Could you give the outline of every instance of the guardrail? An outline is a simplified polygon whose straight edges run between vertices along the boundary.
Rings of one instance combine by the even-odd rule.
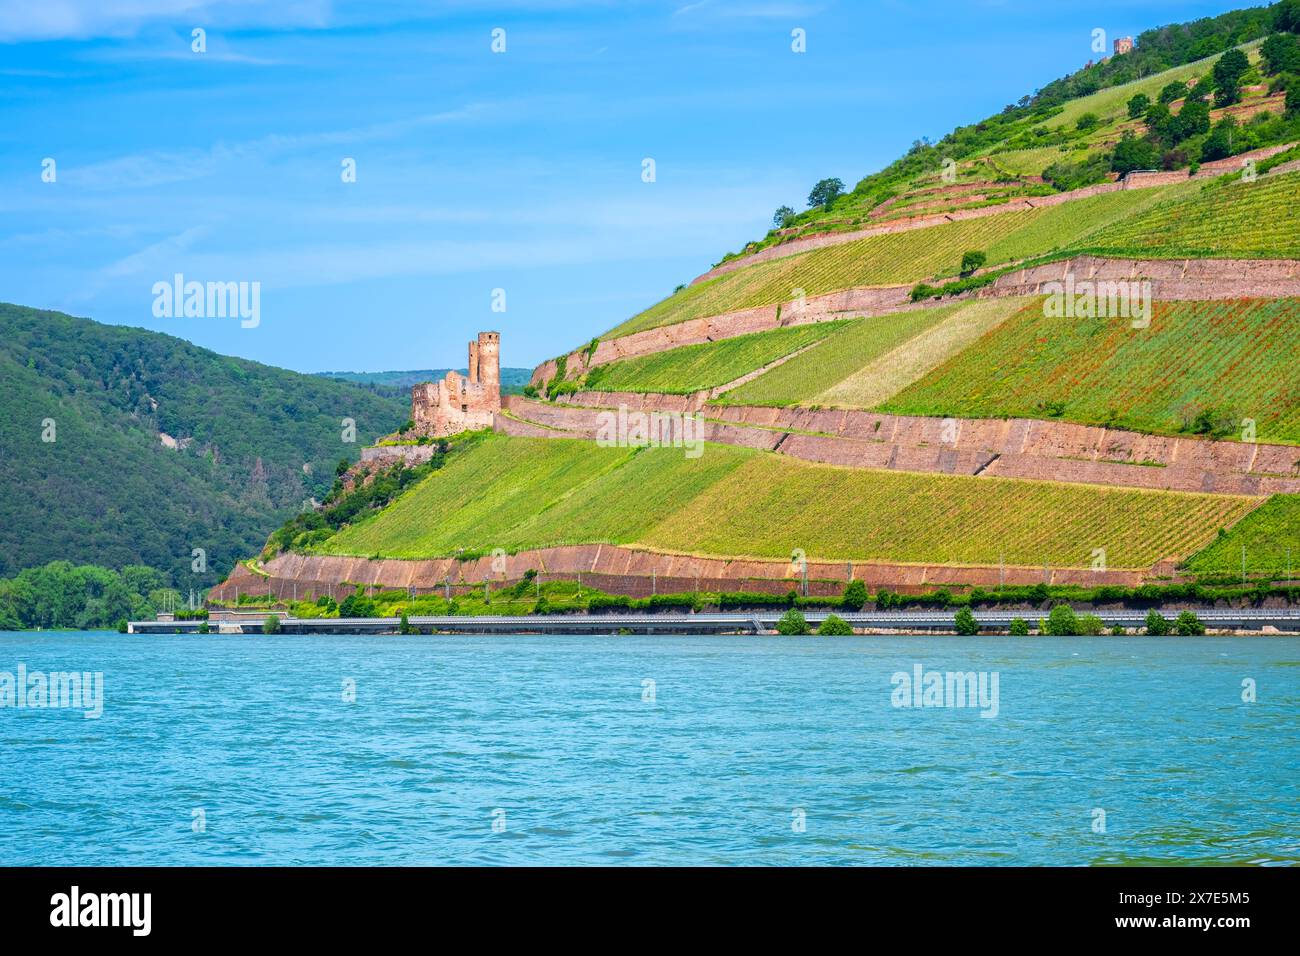
[[[746,612],[635,614],[608,613],[511,616],[412,616],[407,623],[421,631],[472,634],[517,633],[611,634],[624,630],[636,633],[672,633],[695,634],[772,632],[786,608]],[[809,610],[803,613],[813,629],[833,612],[857,628],[953,631],[954,611],[946,610],[860,611]],[[1227,609],[1190,607],[1209,629],[1257,630],[1265,627],[1300,632],[1300,608],[1255,608]],[[280,633],[299,634],[353,633],[385,634],[398,632],[399,618],[359,618],[281,619]],[[972,612],[981,629],[1006,630],[1014,618],[1023,618],[1032,625],[1047,615],[1045,611],[979,610]],[[128,624],[131,634],[198,633],[201,621],[141,621]],[[1148,612],[1144,609],[1091,611],[1108,626],[1142,627]],[[237,627],[242,634],[261,634],[263,625],[258,621],[222,622],[227,632]],[[1167,618],[1175,617],[1183,608],[1162,610]],[[219,622],[211,621],[208,627],[215,634]]]

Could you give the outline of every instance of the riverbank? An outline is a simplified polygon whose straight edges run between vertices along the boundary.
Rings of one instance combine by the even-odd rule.
[[[405,623],[412,633],[493,634],[512,633],[537,634],[774,634],[785,607],[754,611],[726,613],[721,612],[599,613],[542,615],[408,616]],[[276,632],[290,634],[398,634],[403,625],[402,618],[296,618],[282,613],[246,611],[209,621],[130,621],[128,631],[133,634],[265,633],[269,617]],[[828,615],[835,614],[857,631],[888,633],[957,633],[956,614],[949,610],[808,611],[803,616],[814,631]],[[1300,633],[1300,607],[1230,609],[1193,607],[1161,612],[1170,621],[1182,610],[1191,610],[1210,632]],[[1034,632],[1047,613],[1006,610],[977,610],[969,612],[980,632],[997,633],[1009,631],[1016,620],[1025,621]],[[1091,611],[1108,630],[1117,627],[1138,633],[1146,627],[1148,609],[1120,609]]]

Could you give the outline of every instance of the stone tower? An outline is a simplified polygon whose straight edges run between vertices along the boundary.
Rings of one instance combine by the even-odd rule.
[[[412,389],[412,419],[417,435],[441,437],[472,429],[492,428],[496,414],[501,410],[499,359],[500,334],[496,332],[480,332],[477,339],[468,344],[467,374],[463,376],[454,371],[448,372],[442,382],[416,384]]]
[[[471,354],[472,360],[476,355],[478,380],[487,390],[497,393],[499,406],[500,367],[499,361],[500,333],[493,331],[479,332],[476,348],[471,345]]]

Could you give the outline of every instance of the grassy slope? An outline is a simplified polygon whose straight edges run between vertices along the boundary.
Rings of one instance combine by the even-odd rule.
[[[955,311],[955,304],[941,307],[860,319],[849,323],[816,346],[722,396],[721,401],[729,404],[770,405],[790,405],[810,398],[835,385],[878,357],[913,339]]]
[[[1242,549],[1245,548],[1246,572],[1251,575],[1267,572],[1279,574],[1297,570],[1300,559],[1300,495],[1275,495],[1224,535],[1220,536],[1188,562],[1189,569],[1197,573],[1211,573],[1239,574],[1242,569]]]
[[[1110,255],[1139,255],[1157,258],[1205,257],[1238,258],[1300,258],[1300,219],[1294,211],[1300,202],[1300,171],[1246,182],[1222,179],[1211,181],[1193,192],[1184,191],[1140,214],[1117,222],[1086,241],[1091,250]]]
[[[833,335],[843,327],[843,322],[830,322],[776,329],[714,342],[691,345],[598,367],[587,379],[587,388],[619,391],[674,393],[690,393],[723,385],[781,358]]]
[[[337,534],[323,549],[331,553],[414,558],[454,554],[460,547],[476,553],[585,542],[609,542],[720,556],[788,557],[794,547],[817,559],[963,562],[1089,566],[1093,548],[1105,548],[1113,567],[1146,567],[1163,557],[1190,554],[1257,504],[1256,499],[1115,489],[1036,482],[840,469],[728,446],[708,445],[700,459],[687,459],[679,449],[644,450],[637,454],[578,441],[493,437],[447,465],[376,517]]]
[[[1300,300],[1157,303],[1149,329],[1133,329],[1126,319],[1048,319],[1039,303],[1032,304],[934,371],[882,404],[881,409],[893,413],[966,417],[1005,416],[1044,417],[1050,403],[1061,402],[1061,418],[1164,434],[1176,433],[1207,406],[1225,420],[1255,419],[1259,440],[1300,443],[1300,381],[1294,373],[1295,356],[1300,348]]]
[[[0,488],[0,575],[59,558],[114,567],[140,562],[175,573],[178,583],[214,584],[239,558],[258,551],[268,535],[312,496],[323,498],[333,482],[335,465],[342,457],[356,458],[363,444],[397,427],[409,415],[409,399],[400,393],[337,382],[216,354],[172,336],[0,303]],[[208,573],[191,573],[191,549],[206,550]],[[184,451],[162,447],[158,432],[193,441]],[[342,418],[356,420],[356,442],[343,442]],[[56,442],[41,441],[43,419],[56,420]]]

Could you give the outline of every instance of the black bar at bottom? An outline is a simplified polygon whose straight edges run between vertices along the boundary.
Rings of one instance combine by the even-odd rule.
[[[738,937],[765,933],[775,921],[793,920],[809,929],[832,914],[842,928],[851,921],[855,935],[912,927],[925,940],[971,940],[972,927],[985,942],[1031,932],[1072,939],[1098,936],[1185,939],[1193,935],[1228,944],[1240,939],[1293,934],[1300,876],[1295,869],[985,869],[963,868],[854,869],[574,869],[0,868],[0,920],[7,943],[26,938],[97,940],[222,943],[279,939],[336,946],[350,939],[370,941],[419,930],[479,932],[497,942],[502,934],[533,934],[564,925],[571,936],[585,936],[588,918],[627,920],[628,932],[656,934],[660,919],[694,918]]]

